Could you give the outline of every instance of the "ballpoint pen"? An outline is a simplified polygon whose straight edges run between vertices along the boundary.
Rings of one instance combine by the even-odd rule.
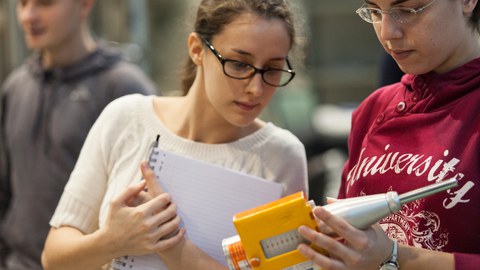
[[[145,160],[146,160],[149,167],[153,170],[154,170],[154,165],[157,160],[156,159],[155,152],[159,152],[156,150],[158,147],[160,135],[158,133],[156,137],[156,138],[151,144],[147,153]],[[176,235],[184,225],[184,224],[180,219],[180,222],[178,230],[177,230],[172,233],[161,238],[160,240],[164,240],[172,237]],[[148,187],[145,187],[144,191],[148,193]],[[168,191],[163,187],[161,187],[164,192]],[[158,182],[157,180],[157,184],[159,184]]]
[[[147,151],[144,161],[146,161],[148,165],[152,170],[154,169],[152,165],[153,161],[154,163],[153,156],[155,150],[158,146],[160,136],[161,135],[157,134],[156,138],[150,145],[150,146]],[[146,186],[144,190],[144,191],[148,192],[148,188]],[[142,175],[140,180],[143,180],[143,175]]]

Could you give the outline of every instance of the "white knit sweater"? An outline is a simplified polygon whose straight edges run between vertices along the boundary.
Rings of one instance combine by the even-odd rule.
[[[50,224],[54,227],[66,225],[73,226],[86,233],[90,233],[98,229],[105,220],[110,200],[130,184],[141,179],[140,164],[144,159],[151,143],[159,133],[161,137],[159,147],[163,149],[280,183],[284,186],[284,195],[300,191],[308,192],[306,161],[304,146],[292,133],[269,123],[256,132],[231,143],[219,144],[208,144],[191,141],[178,136],[166,128],[156,116],[153,110],[153,96],[143,96],[135,94],[117,99],[108,105],[92,128],[85,142],[74,170],[71,175]]]

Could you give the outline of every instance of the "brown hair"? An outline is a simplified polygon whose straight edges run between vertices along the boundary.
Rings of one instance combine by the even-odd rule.
[[[252,13],[268,19],[275,18],[283,21],[290,37],[292,47],[296,42],[295,38],[296,34],[292,9],[286,0],[201,0],[197,10],[196,19],[194,25],[194,32],[198,33],[203,38],[210,41],[214,36],[222,31],[224,26],[228,24],[241,14]],[[182,72],[182,90],[185,95],[193,83],[196,73],[196,66],[188,56],[187,62],[184,66]]]
[[[479,18],[480,16],[480,9],[479,7],[480,5],[477,1],[477,4],[472,12],[472,14],[469,20],[469,21],[473,27],[477,32],[480,32]]]

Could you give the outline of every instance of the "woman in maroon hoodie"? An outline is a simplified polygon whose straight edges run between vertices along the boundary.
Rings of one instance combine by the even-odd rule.
[[[401,193],[455,176],[459,181],[458,187],[428,197],[406,205],[398,212],[382,220],[376,225],[366,230],[355,229],[343,220],[330,214],[321,207],[314,209],[317,217],[334,229],[345,240],[339,241],[303,227],[299,231],[306,239],[329,251],[330,256],[324,256],[305,245],[299,245],[300,252],[324,269],[437,269],[480,269],[480,73],[479,0],[368,0],[357,11],[361,18],[372,24],[381,44],[406,74],[399,83],[383,87],[369,96],[353,114],[351,133],[349,139],[349,159],[344,168],[339,197],[344,198],[383,193],[392,190]]]

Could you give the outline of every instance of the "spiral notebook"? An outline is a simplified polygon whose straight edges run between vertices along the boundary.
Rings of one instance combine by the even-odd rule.
[[[282,196],[283,188],[280,184],[232,170],[159,149],[155,147],[152,152],[149,162],[155,173],[158,182],[166,192],[171,193],[172,199],[176,204],[178,212],[187,230],[187,237],[200,248],[216,260],[226,265],[226,261],[222,249],[222,240],[237,234],[232,221],[233,215],[237,213],[278,199]],[[112,269],[119,270],[133,269],[150,270],[167,269],[156,254],[144,256],[126,256],[116,259],[112,264]]]

